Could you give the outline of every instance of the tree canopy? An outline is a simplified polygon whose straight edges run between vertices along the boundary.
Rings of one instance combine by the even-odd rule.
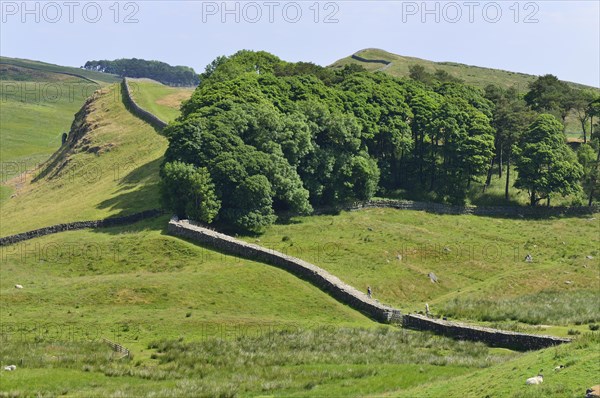
[[[426,83],[407,78],[399,79],[383,73],[370,73],[359,67],[349,66],[339,69],[324,68],[310,63],[288,63],[267,52],[241,51],[230,57],[220,57],[207,66],[199,86],[190,99],[183,104],[181,116],[164,130],[169,142],[162,174],[165,188],[172,185],[174,176],[166,168],[178,162],[202,171],[202,200],[192,200],[195,206],[219,202],[202,214],[216,214],[214,220],[242,230],[259,232],[275,220],[277,213],[310,214],[314,206],[339,206],[362,201],[400,189],[418,189],[428,192],[435,200],[464,203],[471,181],[486,175],[499,145],[512,150],[514,144],[526,146],[519,154],[523,176],[520,181],[521,186],[528,186],[526,160],[537,140],[548,141],[553,160],[577,163],[576,159],[571,159],[563,138],[556,134],[556,121],[543,120],[528,130],[527,139],[519,140],[530,118],[524,103],[513,92],[500,94],[506,104],[499,112],[493,95],[440,75],[433,75]],[[555,192],[567,193],[576,188],[568,182],[578,175],[578,169],[565,166],[556,171],[569,173],[553,179],[547,188],[535,187],[535,203],[541,196]],[[170,208],[177,212],[186,211],[185,204],[170,203]]]

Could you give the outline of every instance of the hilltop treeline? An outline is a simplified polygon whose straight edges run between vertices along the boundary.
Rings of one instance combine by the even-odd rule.
[[[83,68],[96,71],[118,75],[122,77],[139,78],[149,78],[171,86],[195,86],[199,84],[199,77],[192,68],[184,66],[172,66],[166,63],[158,61],[151,61],[133,58],[131,59],[126,59],[90,61],[86,62]]]
[[[493,95],[455,81],[422,82],[412,79],[397,79],[382,73],[370,73],[355,64],[336,71],[307,63],[287,63],[268,53],[242,51],[230,57],[220,57],[208,66],[192,98],[183,105],[181,117],[164,130],[170,142],[161,171],[163,204],[178,214],[206,222],[219,221],[243,230],[258,231],[275,220],[275,212],[282,210],[308,215],[314,206],[338,205],[367,200],[377,193],[381,195],[400,189],[420,189],[441,201],[464,203],[471,181],[486,178],[500,142],[507,143],[497,137],[498,126],[508,126],[504,130],[518,130],[520,166],[529,170],[529,180],[518,180],[521,186],[531,189],[534,204],[553,193],[568,194],[579,190],[583,169],[562,138],[562,124],[551,115],[536,116],[527,108],[516,122],[509,114],[500,116]],[[529,143],[544,140],[547,157],[537,154]],[[512,93],[498,91],[495,98],[517,107],[510,99]],[[548,179],[548,173],[559,175],[541,184],[540,179]],[[545,175],[536,175],[536,166]]]

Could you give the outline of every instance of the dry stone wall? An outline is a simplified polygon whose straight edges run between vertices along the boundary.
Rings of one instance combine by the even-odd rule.
[[[153,114],[145,110],[138,105],[134,100],[131,94],[129,85],[126,78],[124,78],[121,84],[123,101],[126,107],[134,114],[149,124],[157,130],[162,131],[168,124],[159,118]]]
[[[387,323],[401,320],[401,315],[399,310],[384,305],[369,297],[364,293],[345,283],[338,278],[324,270],[312,264],[294,257],[286,255],[280,252],[242,241],[227,235],[216,232],[192,223],[187,220],[180,220],[172,219],[169,223],[168,229],[169,233],[208,245],[221,251],[241,257],[274,265],[310,282],[325,291],[338,300],[378,321]]]
[[[149,210],[122,217],[115,217],[91,221],[81,221],[69,223],[59,224],[34,230],[21,233],[0,238],[0,246],[5,246],[19,242],[47,235],[66,231],[93,228],[108,227],[134,223],[148,218],[152,218],[157,216],[163,214],[162,210],[153,209],[155,210]]]
[[[174,218],[168,223],[168,233],[207,245],[223,252],[255,261],[263,262],[276,266],[310,282],[325,291],[338,300],[380,322],[387,323],[402,323],[403,327],[423,331],[430,331],[437,334],[463,340],[479,341],[491,346],[502,347],[520,351],[540,349],[568,342],[571,340],[549,336],[533,335],[473,326],[460,323],[433,319],[418,315],[402,315],[400,310],[382,304],[347,284],[328,272],[314,265],[300,259],[286,255],[280,252],[245,242],[201,226],[187,220],[178,220]]]
[[[570,342],[570,339],[561,338],[550,336],[526,334],[495,329],[467,325],[460,323],[428,318],[421,315],[409,314],[403,316],[402,326],[406,328],[423,331],[430,331],[434,333],[457,339],[476,341],[482,342],[490,346],[507,348],[520,351],[535,350]]]

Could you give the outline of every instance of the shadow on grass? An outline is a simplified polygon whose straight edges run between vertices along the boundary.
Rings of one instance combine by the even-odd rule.
[[[119,210],[121,211],[113,216],[116,217],[127,215],[150,209],[155,209],[160,207],[158,186],[159,182],[158,171],[159,167],[162,162],[162,157],[138,167],[133,170],[120,179],[117,191],[118,195],[109,199],[103,201],[96,207],[99,209]]]

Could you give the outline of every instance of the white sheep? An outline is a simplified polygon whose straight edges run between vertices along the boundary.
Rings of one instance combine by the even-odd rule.
[[[535,385],[542,384],[543,382],[543,375],[539,374],[539,375],[527,379],[526,381],[526,385]]]
[[[555,367],[554,370],[556,372],[558,372],[565,368],[565,366],[563,365],[559,365]]]
[[[5,366],[4,369],[6,371],[12,371],[16,370],[16,365],[7,365],[9,366]]]
[[[18,289],[23,289],[23,286],[19,284],[15,284],[15,288]]]

